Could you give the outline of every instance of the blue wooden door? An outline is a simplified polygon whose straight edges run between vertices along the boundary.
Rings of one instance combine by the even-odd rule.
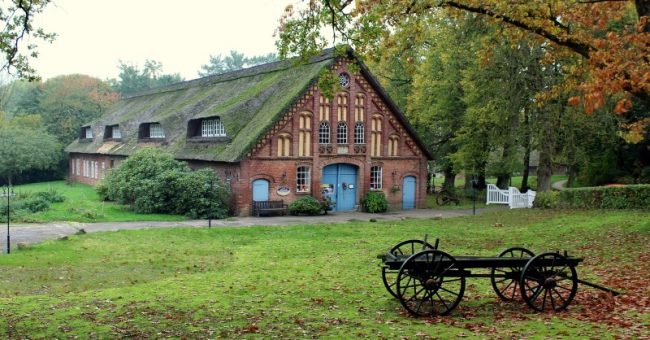
[[[347,211],[355,209],[357,188],[357,167],[349,164],[333,164],[325,167],[323,170],[322,184],[331,184],[334,191],[332,194],[336,211]]]
[[[269,182],[266,180],[262,179],[258,179],[258,180],[253,181],[252,185],[253,193],[253,201],[265,201],[269,200]]]
[[[415,177],[411,176],[407,176],[403,178],[402,193],[403,209],[415,209],[415,204],[416,182]]]

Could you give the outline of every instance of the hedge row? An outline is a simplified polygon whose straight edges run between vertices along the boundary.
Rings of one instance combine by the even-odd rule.
[[[577,188],[567,189],[559,192],[539,193],[536,198],[535,203],[535,207],[548,208],[572,208],[595,209],[650,209],[650,185],[645,184],[641,185],[631,185],[611,187],[599,187]]]

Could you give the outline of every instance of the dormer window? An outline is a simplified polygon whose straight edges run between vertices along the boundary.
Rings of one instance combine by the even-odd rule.
[[[140,124],[139,131],[139,139],[164,139],[165,137],[164,131],[160,123],[154,122],[150,123],[144,123]]]
[[[189,141],[196,142],[211,142],[226,141],[228,140],[224,124],[218,116],[212,116],[214,117],[209,117],[193,119],[188,122],[187,131],[187,137]]]
[[[91,126],[85,126],[81,128],[81,129],[79,138],[82,140],[92,140],[93,138],[93,134]]]
[[[104,139],[108,140],[111,139],[122,139],[121,132],[119,125],[109,125],[105,127]]]
[[[225,137],[226,135],[225,129],[218,116],[215,118],[203,119],[201,122],[201,137]]]

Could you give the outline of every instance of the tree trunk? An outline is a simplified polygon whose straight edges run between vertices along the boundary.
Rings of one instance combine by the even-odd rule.
[[[523,138],[523,146],[525,151],[524,156],[523,163],[522,180],[520,188],[520,192],[524,193],[528,191],[529,187],[528,185],[528,181],[530,170],[531,140],[531,133],[529,121],[529,112],[527,109],[524,113],[524,128],[525,134]]]
[[[427,182],[426,187],[427,193],[432,194],[435,192],[435,173],[428,173],[427,176]]]
[[[551,187],[552,163],[550,146],[546,145],[542,145],[539,158],[539,162],[537,170],[537,191],[543,192],[550,191]]]
[[[444,174],[445,177],[443,187],[446,189],[453,189],[455,186],[455,179],[456,175],[450,167],[449,169],[445,169]]]
[[[645,16],[650,18],[650,0],[635,0],[635,5],[636,9],[639,19]],[[650,32],[650,20],[648,20],[643,27],[643,31],[646,32]]]

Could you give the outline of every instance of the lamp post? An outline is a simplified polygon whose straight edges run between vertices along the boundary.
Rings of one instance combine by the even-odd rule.
[[[15,196],[15,193],[13,189],[14,188],[9,185],[7,185],[3,187],[2,193],[2,197],[6,197],[7,199],[6,212],[7,210],[7,241],[6,250],[7,254],[10,254],[10,199]]]
[[[213,185],[214,185],[212,176],[211,176],[209,181],[206,185],[208,189],[208,199],[209,203],[208,220],[208,227],[211,228],[212,214],[212,206],[213,196],[212,198],[213,190]]]

